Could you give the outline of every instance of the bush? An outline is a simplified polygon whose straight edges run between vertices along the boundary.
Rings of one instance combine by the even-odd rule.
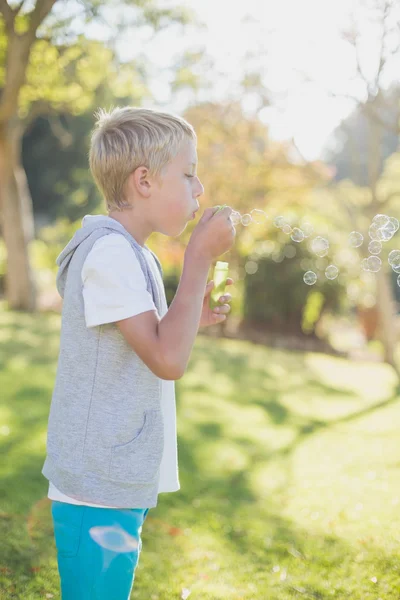
[[[285,334],[296,334],[313,333],[320,318],[323,310],[338,310],[345,289],[344,283],[337,280],[331,281],[325,278],[324,271],[329,263],[328,259],[319,259],[319,269],[315,267],[316,259],[310,255],[305,244],[292,244],[286,243],[281,246],[277,252],[267,254],[259,250],[245,259],[243,265],[246,271],[244,282],[244,322],[250,325]],[[318,274],[318,282],[312,286],[306,285],[303,280],[303,273],[308,270],[312,270]]]

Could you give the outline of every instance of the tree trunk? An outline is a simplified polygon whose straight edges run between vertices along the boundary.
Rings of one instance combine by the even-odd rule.
[[[379,317],[380,336],[384,349],[384,360],[394,368],[400,381],[400,371],[396,361],[396,346],[397,340],[395,324],[395,303],[391,283],[390,274],[386,273],[383,268],[377,273],[377,305]]]
[[[2,234],[4,239],[7,253],[6,294],[9,308],[16,310],[23,310],[33,312],[36,308],[36,292],[34,278],[29,256],[29,243],[34,239],[34,228],[32,202],[24,170],[21,161],[21,146],[23,129],[18,122],[14,121],[0,129],[0,167],[1,171],[0,188]]]
[[[395,361],[396,339],[395,325],[394,296],[389,276],[385,271],[383,265],[381,269],[377,274],[376,280],[377,298],[377,305],[380,327],[380,336],[384,349],[384,360],[393,367],[400,382],[400,371]],[[378,200],[377,187],[382,167],[383,128],[381,124],[371,117],[369,117],[368,156],[368,171],[369,185],[371,193],[371,210],[372,216],[379,212],[381,207]],[[382,110],[380,102],[381,95],[379,95],[369,103],[378,115]]]

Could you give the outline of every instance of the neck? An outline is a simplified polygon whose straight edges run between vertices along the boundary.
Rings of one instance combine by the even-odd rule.
[[[124,209],[120,211],[116,210],[110,211],[107,215],[117,221],[129,232],[139,245],[144,246],[148,238],[151,234],[152,230],[147,220],[146,220],[137,213],[133,214],[133,208],[129,209]]]

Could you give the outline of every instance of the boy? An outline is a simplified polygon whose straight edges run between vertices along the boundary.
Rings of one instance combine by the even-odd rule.
[[[182,377],[186,369],[198,328],[223,321],[230,309],[228,293],[221,300],[221,306],[213,311],[209,310],[209,297],[213,283],[206,284],[211,263],[231,248],[236,231],[230,219],[231,209],[206,210],[193,232],[185,252],[183,270],[176,296],[168,310],[159,261],[144,243],[154,230],[168,236],[178,236],[199,209],[198,199],[204,190],[197,174],[196,135],[191,125],[182,118],[155,110],[127,107],[108,113],[101,111],[91,140],[90,168],[107,204],[108,216],[85,216],[81,227],[58,257],[57,289],[63,298],[61,334],[57,373],[48,422],[47,454],[42,473],[48,479],[61,588],[62,600],[129,600],[141,548],[141,529],[149,509],[156,506],[158,493],[178,491],[178,478],[174,381]]]

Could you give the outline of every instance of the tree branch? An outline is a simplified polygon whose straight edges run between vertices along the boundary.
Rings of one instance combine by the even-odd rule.
[[[38,28],[51,10],[57,0],[37,0],[33,10],[28,14],[29,22],[29,29],[24,33],[19,35],[15,33],[14,28],[9,32],[5,83],[0,102],[0,123],[9,120],[12,116],[16,114],[18,102],[19,91],[24,83],[32,45],[36,38],[36,33]],[[5,0],[0,0],[0,5],[5,11],[12,10]]]
[[[8,34],[10,34],[14,32],[14,12],[13,10],[8,3],[7,0],[0,0],[0,12],[3,16]]]
[[[386,63],[385,48],[385,43],[387,39],[389,31],[387,25],[387,20],[389,15],[390,9],[390,3],[386,2],[383,8],[381,16],[381,21],[382,31],[380,39],[379,60],[378,68],[376,74],[374,83],[375,87],[379,89],[379,85],[382,72],[384,67]]]
[[[26,0],[21,0],[19,4],[14,10],[14,14],[17,16],[21,10],[25,1]]]
[[[44,20],[51,10],[53,6],[57,0],[37,0],[34,9],[28,14],[30,26],[28,32],[29,36],[33,36],[32,39],[35,39],[37,29]]]

